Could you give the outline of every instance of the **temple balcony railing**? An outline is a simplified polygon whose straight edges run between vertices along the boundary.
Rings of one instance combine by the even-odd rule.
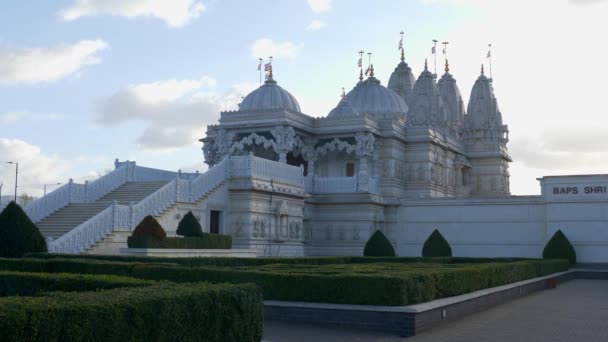
[[[246,156],[234,156],[230,157],[230,176],[236,178],[246,178],[250,177],[277,181],[292,185],[304,187],[303,166],[294,166],[263,158],[253,156],[253,153]]]
[[[305,188],[306,192],[319,194],[328,193],[356,193],[361,192],[378,193],[378,183],[376,179],[372,177],[366,177],[367,182],[363,182],[362,178],[357,176],[349,177],[331,177],[309,176],[305,176]]]

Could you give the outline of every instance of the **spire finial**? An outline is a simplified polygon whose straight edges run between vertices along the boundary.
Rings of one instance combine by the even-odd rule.
[[[449,71],[449,63],[447,58],[446,57],[445,64],[445,72],[448,73]]]
[[[361,82],[363,79],[363,75],[362,66],[363,62],[362,60],[364,52],[365,51],[361,50],[357,53],[359,53],[358,66],[360,68],[360,72],[359,79]]]
[[[372,63],[370,66],[370,77],[374,77],[374,68]]]
[[[273,79],[273,71],[272,64],[273,56],[269,56],[269,72],[268,77],[269,79]]]
[[[341,88],[342,90],[341,98],[344,99],[346,96],[345,92],[345,88],[343,87]]]
[[[481,64],[481,75],[484,75],[484,66],[485,65]]]
[[[424,70],[427,71],[428,71],[428,68],[427,59],[425,58]]]
[[[399,48],[401,51],[401,61],[404,62],[404,43],[403,45],[404,37],[404,31],[402,31],[400,32],[401,38],[399,44]]]

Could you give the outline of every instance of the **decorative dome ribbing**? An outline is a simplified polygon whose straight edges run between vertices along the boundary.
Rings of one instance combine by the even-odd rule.
[[[299,104],[294,96],[278,85],[276,81],[271,77],[269,77],[262,86],[252,92],[245,97],[239,107],[239,111],[252,111],[257,112],[271,110],[277,110],[282,109],[297,112],[301,112]]]

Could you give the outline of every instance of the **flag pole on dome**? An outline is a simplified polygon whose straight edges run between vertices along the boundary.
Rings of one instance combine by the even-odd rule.
[[[404,31],[401,31],[400,33],[401,37],[399,43],[399,47],[398,47],[401,52],[401,60],[403,63],[404,59]]]
[[[371,61],[371,57],[372,53],[370,52],[368,52],[368,68],[366,70],[365,75],[368,76],[372,70]],[[372,74],[371,76],[373,76],[373,71]]]
[[[357,66],[360,68],[360,72],[359,79],[361,81],[363,80],[363,76],[362,65],[363,61],[362,60],[364,52],[362,49],[361,51],[357,52],[359,53],[359,57]]]
[[[488,51],[486,57],[489,61],[489,67],[490,79],[492,79],[492,52],[491,54],[492,43],[488,44]]]
[[[269,56],[269,62],[264,65],[264,70],[266,73],[266,79],[268,79],[273,77],[272,70],[272,56]]]
[[[436,55],[437,57],[436,51],[436,47],[438,42],[439,41],[435,39],[431,40],[433,41],[432,54],[434,58],[434,72],[436,75]]]
[[[259,81],[261,87],[262,81],[262,67],[261,69],[263,60],[262,58],[259,58],[259,63],[257,67],[257,69],[259,72]]]
[[[443,43],[442,41],[443,47],[443,52],[444,58],[444,62],[447,63],[447,46],[449,42],[445,41]]]

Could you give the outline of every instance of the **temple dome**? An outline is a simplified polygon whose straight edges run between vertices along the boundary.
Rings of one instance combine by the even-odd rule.
[[[327,117],[330,118],[340,119],[343,118],[353,118],[360,117],[360,113],[355,110],[349,103],[346,99],[346,97],[343,97],[335,108],[331,110]]]
[[[388,88],[396,92],[405,101],[407,105],[411,105],[412,95],[414,86],[416,79],[407,63],[406,63],[402,57],[401,61],[397,66],[391,75],[389,79]]]
[[[404,119],[408,111],[408,108],[404,100],[396,93],[392,90],[381,85],[379,80],[372,76],[366,80],[359,82],[345,97],[346,100],[354,110],[362,115],[379,116],[393,115],[392,116]]]
[[[500,127],[503,125],[502,116],[498,107],[494,93],[491,79],[485,76],[482,68],[482,72],[476,81],[472,89],[467,109],[467,125],[472,128],[479,128]]]
[[[439,89],[435,80],[436,76],[429,71],[425,60],[425,68],[416,81],[413,92],[412,103],[410,107],[409,122],[413,125],[446,126],[447,122],[447,114]]]
[[[438,82],[438,86],[442,100],[446,109],[448,118],[448,123],[454,128],[460,127],[463,123],[465,114],[464,105],[460,91],[453,76],[449,72],[449,68],[446,60],[446,65],[445,72]]]
[[[271,110],[278,110],[282,109],[297,112],[301,112],[299,104],[294,96],[278,85],[276,81],[271,77],[269,77],[262,86],[248,94],[243,100],[239,106],[239,111],[253,111],[257,112]]]

